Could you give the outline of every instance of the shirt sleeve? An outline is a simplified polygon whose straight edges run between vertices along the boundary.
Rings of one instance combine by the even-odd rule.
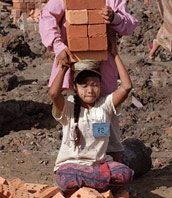
[[[62,111],[59,115],[58,110],[53,104],[52,113],[52,114],[55,120],[61,123],[62,125],[66,125],[67,121],[68,122],[72,115],[72,113],[74,110],[74,104],[71,102],[67,100],[65,100],[64,106]]]
[[[39,23],[39,31],[41,38],[42,42],[49,50],[54,52],[57,56],[64,48],[65,50],[66,46],[62,40],[60,32],[57,27],[58,27],[58,25],[63,19],[65,11],[64,8],[64,1],[62,0],[49,0],[49,1],[43,9],[40,16]]]
[[[100,101],[100,106],[102,103],[102,108],[104,108],[106,112],[110,114],[110,115],[115,114],[116,116],[116,111],[115,107],[113,103],[113,93],[110,94],[105,97],[101,97],[99,101]]]
[[[138,20],[134,17],[129,14],[127,6],[127,0],[115,0],[117,1],[111,0],[107,0],[107,5],[111,7],[115,13],[114,16],[114,18],[111,24],[112,29],[113,29],[118,33],[121,35],[128,35],[132,34],[138,23]]]

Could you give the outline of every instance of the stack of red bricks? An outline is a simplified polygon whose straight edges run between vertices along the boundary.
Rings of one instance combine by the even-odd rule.
[[[69,49],[76,56],[77,60],[86,59],[107,60],[107,39],[106,24],[105,24],[101,14],[102,9],[105,5],[105,0],[65,0],[66,16],[66,23],[67,37]]]
[[[3,178],[1,176],[0,179],[0,198],[66,198],[58,191],[60,190],[56,187],[52,187],[48,185],[38,184],[26,183],[22,183],[22,181],[18,178],[13,180],[9,182]],[[97,192],[95,189],[84,187],[82,187],[71,196],[71,198],[129,198],[129,196],[128,192],[124,191],[120,193],[114,197],[113,196],[110,190],[106,192],[102,193]]]
[[[26,13],[27,15],[28,16],[31,11],[37,9],[41,10],[42,9],[42,5],[46,3],[49,0],[12,0],[13,2],[13,8],[11,12],[12,16],[13,16],[14,22],[18,19],[19,19],[22,13]]]

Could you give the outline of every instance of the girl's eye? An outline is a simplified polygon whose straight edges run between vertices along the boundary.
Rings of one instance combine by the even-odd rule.
[[[82,84],[82,87],[85,88],[88,86],[86,84]]]
[[[98,83],[94,83],[93,85],[94,87],[98,87],[100,85]]]

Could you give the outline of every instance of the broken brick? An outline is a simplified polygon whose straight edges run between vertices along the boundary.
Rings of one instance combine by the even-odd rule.
[[[65,198],[59,191],[55,196],[51,197],[54,198]]]
[[[99,192],[94,189],[85,187],[83,187],[81,188],[72,195],[71,198],[103,198],[103,197]]]
[[[25,1],[23,0],[12,0],[13,4],[15,2],[19,3],[23,3]]]
[[[8,185],[11,185],[15,188],[21,188],[19,187],[23,186],[21,179],[17,178],[15,179],[14,179],[8,183],[10,184]]]
[[[105,198],[114,198],[114,196],[113,196],[111,191],[109,190],[103,193],[100,194]]]
[[[24,184],[22,189],[26,189],[29,193],[35,193],[35,195],[39,194],[40,193],[44,190],[48,188],[49,186],[48,185],[38,184],[26,183]]]
[[[59,191],[60,190],[56,187],[50,187],[44,190],[40,193],[39,193],[38,197],[41,198],[48,198],[52,197],[58,193]]]
[[[34,194],[30,193],[29,192],[18,189],[15,191],[15,194],[13,194],[12,198],[37,198]]]
[[[82,10],[66,10],[66,21],[70,24],[87,24],[88,22],[88,14],[86,9]]]
[[[20,10],[12,9],[11,11],[11,15],[14,17],[19,18],[21,13],[20,14]]]
[[[4,184],[3,186],[2,184],[2,190],[1,190],[4,197],[7,198],[11,195],[9,186]]]
[[[26,9],[27,5],[26,7],[26,3],[13,2],[13,8],[16,9],[21,9],[19,10],[23,9]]]
[[[4,184],[8,185],[8,184],[7,180],[1,177],[0,178],[0,184],[4,185]]]

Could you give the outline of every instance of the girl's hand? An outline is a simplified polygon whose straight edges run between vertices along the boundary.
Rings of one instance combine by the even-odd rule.
[[[111,7],[110,6],[106,6],[102,9],[102,13],[101,13],[105,23],[108,24],[109,24],[113,21],[114,17],[114,13],[115,14]]]
[[[71,52],[70,52],[68,48],[66,48],[57,56],[56,60],[57,62],[57,66],[59,66],[59,68],[61,71],[63,66],[67,66],[70,67],[70,61],[69,57],[72,56],[73,56]]]

